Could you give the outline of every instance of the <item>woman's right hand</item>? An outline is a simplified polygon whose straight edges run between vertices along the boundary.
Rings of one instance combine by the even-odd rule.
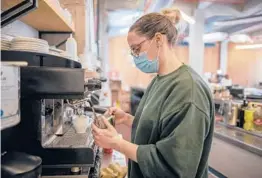
[[[115,117],[115,121],[116,125],[122,124],[126,124],[126,122],[128,119],[128,114],[124,112],[124,111],[120,109],[115,107],[111,107],[107,112],[108,114],[116,116]]]

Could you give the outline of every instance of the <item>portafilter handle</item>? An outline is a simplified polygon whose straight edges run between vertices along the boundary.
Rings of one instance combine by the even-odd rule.
[[[99,114],[105,114],[108,109],[103,107],[95,106],[93,107],[95,112]],[[85,106],[84,111],[92,112],[92,108],[90,107],[86,107]]]

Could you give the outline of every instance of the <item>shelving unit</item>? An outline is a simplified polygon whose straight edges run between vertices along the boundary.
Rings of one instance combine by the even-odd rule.
[[[74,32],[74,26],[66,19],[62,13],[61,9],[60,9],[50,0],[38,0],[38,8],[22,17],[20,20],[25,23],[39,31],[65,32]],[[1,0],[1,6],[2,10],[6,10],[23,1],[21,0]]]

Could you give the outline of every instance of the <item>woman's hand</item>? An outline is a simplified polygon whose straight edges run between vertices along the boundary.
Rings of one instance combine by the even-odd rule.
[[[104,122],[107,128],[106,129],[102,129],[98,128],[95,124],[92,124],[92,131],[95,143],[97,145],[100,147],[105,148],[115,148],[117,144],[117,143],[120,139],[116,130],[109,122],[107,119],[103,119]]]
[[[115,121],[116,125],[122,124],[126,124],[126,123],[128,119],[128,114],[126,113],[122,110],[118,108],[114,107],[110,108],[107,112],[108,114],[116,116],[115,117]]]
[[[103,119],[104,122],[107,127],[107,129],[100,129],[94,124],[92,124],[92,131],[94,138],[95,144],[103,148],[111,148],[124,154],[129,158],[134,161],[137,162],[137,153],[138,145],[131,143],[125,140],[118,136],[118,134],[114,127],[109,123],[107,119]]]

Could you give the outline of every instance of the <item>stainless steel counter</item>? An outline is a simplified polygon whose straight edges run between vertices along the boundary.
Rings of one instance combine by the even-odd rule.
[[[262,156],[262,136],[257,135],[259,134],[254,134],[244,131],[244,130],[232,127],[229,127],[219,123],[216,123],[215,128],[214,136],[224,141],[234,145],[243,149],[247,150],[260,156]]]
[[[216,170],[224,176],[217,176],[215,177],[242,178],[262,178],[262,171],[261,167],[262,163],[262,137],[256,134],[250,133],[238,128],[230,127],[220,124],[216,124],[213,142],[209,159],[209,166]]]

